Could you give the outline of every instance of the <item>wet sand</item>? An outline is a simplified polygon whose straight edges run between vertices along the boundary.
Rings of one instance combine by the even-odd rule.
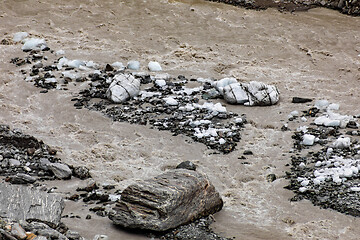
[[[42,2],[33,0],[9,1],[2,2],[0,9],[0,33],[2,38],[8,38],[15,32],[24,31],[46,39],[50,48],[56,50],[63,49],[69,59],[92,60],[99,63],[125,62],[135,59],[141,62],[143,71],[150,60],[156,60],[162,65],[164,71],[176,77],[179,73],[188,77],[218,78],[233,76],[242,81],[256,80],[275,85],[280,89],[281,103],[270,107],[248,107],[226,105],[229,110],[239,113],[246,113],[249,121],[242,133],[242,139],[235,151],[227,155],[214,155],[202,144],[192,142],[189,138],[126,123],[115,123],[99,114],[85,109],[76,110],[70,100],[86,83],[69,84],[69,91],[52,90],[44,94],[30,83],[25,82],[19,68],[9,63],[11,58],[24,55],[18,45],[0,45],[0,122],[19,128],[57,148],[63,160],[68,164],[88,166],[96,181],[116,183],[120,190],[137,179],[143,179],[154,176],[184,160],[191,160],[197,164],[199,171],[206,173],[224,198],[224,209],[215,215],[214,229],[225,236],[240,239],[357,239],[360,233],[359,227],[360,219],[316,207],[307,201],[291,202],[292,192],[283,188],[289,181],[283,178],[291,155],[289,151],[292,147],[291,132],[282,132],[280,128],[292,110],[304,110],[312,104],[295,105],[291,103],[291,98],[296,96],[324,99],[340,104],[341,114],[359,114],[360,83],[360,19],[344,15],[328,9],[313,9],[307,12],[281,13],[273,9],[254,11],[216,3],[186,0],[182,1],[52,1]],[[64,219],[65,223],[72,226],[88,239],[99,233],[109,235],[110,239],[147,239],[142,236],[126,233],[116,229],[104,218],[84,220],[88,212],[80,212],[82,220]],[[272,183],[266,182],[266,175],[275,173],[280,178]],[[247,148],[255,153],[244,160],[238,159]],[[69,205],[65,212],[74,212],[74,206]],[[293,129],[295,122],[288,126]]]

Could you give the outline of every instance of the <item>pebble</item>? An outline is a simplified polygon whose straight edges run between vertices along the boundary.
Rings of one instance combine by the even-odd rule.
[[[109,240],[109,237],[106,235],[96,235],[93,240]]]

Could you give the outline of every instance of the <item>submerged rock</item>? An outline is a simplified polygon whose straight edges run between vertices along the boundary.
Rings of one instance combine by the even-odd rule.
[[[140,81],[138,78],[134,78],[134,76],[129,74],[119,74],[114,77],[113,81],[110,85],[105,95],[109,98],[108,99],[116,103],[122,103],[139,94],[140,90]]]
[[[221,210],[223,202],[219,194],[215,189],[206,176],[195,171],[183,169],[176,169],[160,175],[152,179],[141,181],[126,188],[121,195],[121,199],[109,217],[114,223],[123,227],[135,229],[144,229],[158,231],[165,231]]]

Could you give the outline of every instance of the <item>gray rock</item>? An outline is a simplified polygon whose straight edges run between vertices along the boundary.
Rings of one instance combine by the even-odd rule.
[[[60,163],[52,163],[48,165],[48,167],[54,174],[57,178],[62,179],[66,179],[70,178],[72,174],[72,170],[70,169],[68,165]]]
[[[68,230],[65,235],[69,240],[80,240],[81,238],[80,234],[79,233],[74,231]]]
[[[23,184],[34,183],[36,180],[36,178],[31,176],[27,174],[19,173],[18,173],[15,175],[10,177],[10,183],[15,184]]]
[[[19,160],[13,159],[9,159],[9,165],[13,167],[17,167],[21,165],[21,162]]]
[[[14,225],[13,223],[11,230],[11,234],[17,238],[17,239],[21,239],[21,240],[26,238],[27,236],[25,230],[21,227],[19,223],[15,223]]]
[[[15,220],[31,220],[35,219],[57,226],[60,222],[61,218],[61,214],[64,208],[64,202],[62,198],[55,195],[49,194],[29,187],[21,186],[16,186],[4,183],[0,183],[0,217],[7,218]]]
[[[223,202],[219,194],[215,189],[206,176],[194,171],[183,169],[175,169],[167,172],[149,180],[141,181],[135,184],[129,186],[121,193],[121,199],[114,209],[114,211],[109,213],[109,218],[116,224],[126,228],[138,229],[145,229],[157,231],[164,231],[192,221],[198,218],[209,215],[221,210]]]
[[[181,162],[176,168],[177,169],[186,169],[195,171],[196,169],[196,165],[190,161],[183,161],[185,162]]]

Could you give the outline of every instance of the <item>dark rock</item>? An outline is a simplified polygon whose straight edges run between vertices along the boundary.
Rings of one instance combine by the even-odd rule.
[[[87,167],[83,166],[78,166],[73,169],[73,174],[74,176],[79,178],[82,179],[86,179],[91,177],[90,172],[89,174],[89,169]]]
[[[158,231],[164,231],[192,221],[199,218],[210,215],[222,209],[223,202],[219,194],[215,189],[206,176],[197,172],[184,169],[175,169],[167,172],[152,179],[139,182],[126,188],[121,195],[121,199],[114,209],[116,211],[109,213],[109,218],[116,224],[128,228],[136,228]]]
[[[196,165],[190,161],[183,161],[185,162],[181,162],[176,168],[177,169],[183,169],[194,170],[195,172],[196,168]]]
[[[35,220],[47,223],[48,224],[56,226],[60,223],[61,215],[64,208],[64,203],[62,198],[58,196],[54,195],[28,187],[22,186],[16,186],[3,183],[0,183],[0,213],[2,217],[11,219],[16,220],[26,220],[28,221]]]
[[[269,174],[269,176],[268,174],[266,178],[268,182],[272,182],[276,180],[277,178],[275,174]]]
[[[110,64],[106,64],[105,69],[105,71],[114,71],[114,66],[113,68]]]
[[[9,182],[13,184],[23,184],[34,183],[36,180],[37,179],[29,175],[21,173],[19,173],[15,175],[10,177],[10,178]]]
[[[246,150],[242,153],[245,155],[253,155],[253,152],[250,150]]]
[[[160,235],[155,234],[155,238],[156,237],[162,240],[187,240],[191,239],[204,240],[230,240],[233,238],[225,238],[220,236],[214,232],[213,231],[210,226],[213,221],[214,220],[210,217],[206,217],[208,218],[203,218],[195,221],[189,224],[181,226],[177,228],[165,233],[166,234],[158,234]]]
[[[57,178],[62,179],[67,179],[71,178],[72,172],[68,165],[60,163],[52,163],[46,166],[48,166],[48,167],[53,173]]]
[[[313,101],[311,100],[313,99],[305,98],[297,97],[293,97],[292,102],[293,103],[305,103]]]

